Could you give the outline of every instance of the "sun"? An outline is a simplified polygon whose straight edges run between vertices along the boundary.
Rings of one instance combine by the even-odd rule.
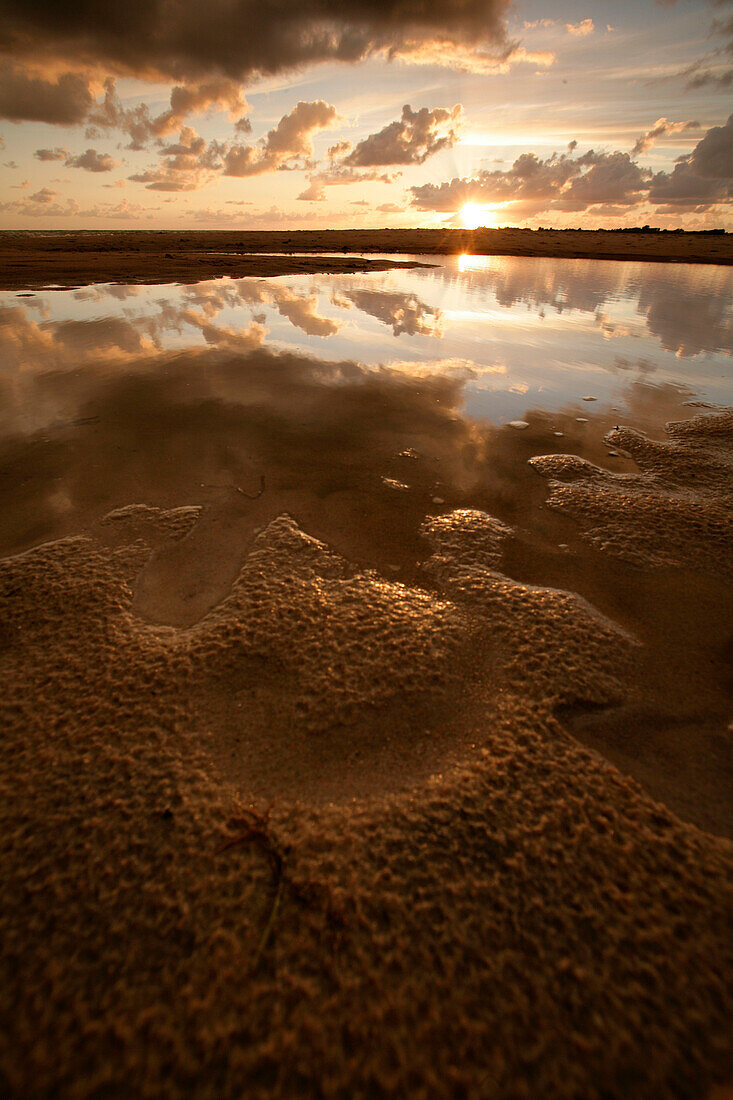
[[[472,230],[480,227],[485,227],[496,228],[496,223],[495,213],[496,207],[492,204],[481,204],[470,202],[461,207],[460,218],[465,227]]]

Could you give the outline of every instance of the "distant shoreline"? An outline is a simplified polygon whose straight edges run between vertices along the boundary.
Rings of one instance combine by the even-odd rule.
[[[358,260],[358,254],[385,253],[431,256],[464,254],[733,265],[733,234],[710,231],[605,230],[451,229],[381,229],[377,230],[215,231],[54,231],[0,230],[0,290],[18,290],[50,285],[75,286],[96,282],[132,282],[145,283],[192,282],[224,276],[239,277],[324,272],[345,273],[389,268],[395,263],[384,260]],[[313,258],[286,254],[309,253]],[[286,253],[277,257],[263,253]]]

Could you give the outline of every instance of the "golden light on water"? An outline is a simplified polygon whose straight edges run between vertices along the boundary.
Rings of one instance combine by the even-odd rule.
[[[476,256],[469,254],[461,254],[458,258],[458,268],[461,273],[472,271],[479,271],[486,270],[491,262],[496,257]]]

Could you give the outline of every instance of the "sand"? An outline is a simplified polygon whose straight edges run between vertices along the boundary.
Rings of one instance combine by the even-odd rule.
[[[527,408],[520,430],[469,420],[459,374],[405,373],[261,347],[246,328],[220,346],[144,349],[128,336],[90,351],[83,324],[60,340],[12,304],[2,319],[21,370],[9,374],[0,466],[0,1095],[12,1098],[208,1097],[569,1097],[585,1100],[724,1099],[731,1069],[732,651],[733,412],[693,415],[685,392],[636,382],[623,397],[636,429],[615,423],[611,410],[580,400],[553,414]],[[110,274],[121,253],[97,254],[104,235],[77,235],[78,267],[67,237],[24,237],[39,279],[74,283],[89,263]],[[128,270],[146,281],[171,268],[156,234],[133,234]],[[209,244],[185,234],[175,279],[193,279]],[[274,265],[302,261],[250,255],[224,261]],[[307,333],[327,323],[306,307],[297,320]],[[382,318],[398,335],[406,319],[389,307]],[[308,264],[359,262],[313,254]]]
[[[246,231],[176,231],[0,232],[0,291],[49,285],[72,286],[90,282],[192,282],[221,276],[242,277],[314,272],[385,270],[390,261],[361,261],[354,257],[325,257],[323,253],[395,253],[436,256],[463,253],[667,262],[733,264],[733,236],[729,234],[624,231],[534,230],[381,230],[260,232]],[[275,252],[316,254],[309,257],[268,257],[261,254]]]
[[[539,501],[549,494],[548,524],[569,520],[611,577],[633,560],[639,597],[663,584],[691,586],[690,625],[650,656],[643,608],[608,614],[590,597],[530,577],[552,569],[509,523],[473,506],[408,511],[423,552],[399,573],[337,551],[252,485],[217,509],[129,504],[73,533],[0,559],[0,673],[3,719],[0,803],[3,890],[0,917],[0,1091],[7,1097],[570,1097],[592,1100],[706,1097],[730,1075],[731,845],[723,768],[687,803],[678,761],[652,763],[633,742],[670,730],[662,706],[675,707],[672,649],[686,629],[708,635],[716,675],[731,665],[722,571],[730,546],[733,415],[702,416],[671,426],[667,440],[654,442],[621,428],[608,441],[636,456],[639,469],[614,474],[571,456],[536,454],[536,417],[528,413],[529,430],[498,432],[508,455],[534,458],[526,474]],[[447,412],[424,427],[445,446],[456,426]],[[420,486],[421,460],[405,453],[394,472]],[[659,587],[647,629],[665,635]],[[626,762],[608,762],[624,747],[612,731],[625,731]],[[702,667],[692,670],[702,693],[712,691]]]

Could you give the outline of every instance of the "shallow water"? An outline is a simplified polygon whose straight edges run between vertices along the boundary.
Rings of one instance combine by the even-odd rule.
[[[108,512],[137,502],[167,509],[188,505],[204,509],[185,540],[153,553],[134,583],[134,610],[142,622],[191,628],[227,598],[260,532],[283,513],[348,561],[412,592],[443,591],[440,571],[426,570],[425,518],[473,508],[511,526],[502,549],[501,572],[521,582],[580,594],[609,621],[641,643],[634,682],[612,710],[581,694],[562,713],[567,725],[683,815],[716,831],[729,831],[726,716],[731,700],[731,588],[705,558],[668,553],[653,564],[636,545],[611,552],[601,538],[586,538],[582,512],[547,506],[549,481],[528,463],[537,455],[575,454],[619,475],[645,470],[631,443],[615,446],[603,437],[619,423],[664,441],[665,424],[733,403],[733,270],[716,267],[458,256],[431,267],[352,276],[307,276],[213,281],[190,286],[100,286],[0,295],[0,555],[92,528]],[[679,489],[644,472],[646,520],[635,518],[631,495],[628,525],[666,523],[664,505]],[[415,757],[397,767],[385,748],[381,767],[371,766],[384,785],[421,771]],[[336,747],[331,774],[318,774],[323,798],[345,788],[343,748]],[[258,762],[264,788],[287,790],[281,760]],[[254,767],[252,758],[224,761],[222,770],[245,776]],[[395,710],[395,730],[408,719]]]

